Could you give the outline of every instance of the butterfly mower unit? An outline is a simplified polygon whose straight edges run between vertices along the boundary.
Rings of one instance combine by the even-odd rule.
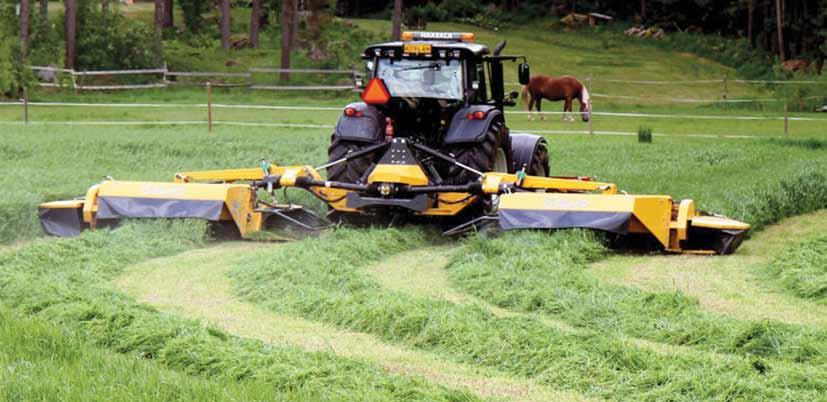
[[[517,92],[504,93],[503,63],[517,61],[520,84],[529,81],[529,69],[524,57],[500,54],[506,44],[501,41],[490,54],[486,46],[475,43],[473,33],[405,32],[401,41],[372,45],[363,52],[368,82],[361,95],[362,101],[344,107],[328,148],[329,163],[319,166],[282,166],[265,162],[254,168],[176,173],[172,182],[143,182],[108,180],[92,186],[82,199],[41,203],[39,213],[45,232],[63,237],[133,218],[199,218],[233,229],[244,238],[266,238],[270,228],[288,226],[304,230],[319,230],[337,222],[387,224],[399,220],[436,222],[444,227],[446,236],[484,229],[492,230],[586,228],[610,233],[617,244],[646,245],[670,252],[728,254],[736,251],[750,225],[699,211],[693,200],[673,201],[670,196],[620,194],[615,184],[596,181],[587,177],[550,177],[548,146],[544,137],[510,132],[505,123],[504,106],[514,106]],[[329,206],[325,220],[300,206],[276,202],[276,189],[304,189]]]

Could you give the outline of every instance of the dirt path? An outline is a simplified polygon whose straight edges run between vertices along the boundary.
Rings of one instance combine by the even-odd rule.
[[[295,317],[272,313],[232,297],[230,280],[226,274],[233,265],[256,259],[257,250],[274,246],[249,243],[226,243],[221,245],[186,253],[173,257],[157,259],[131,267],[114,282],[117,287],[140,301],[180,315],[205,321],[237,336],[256,339],[272,344],[294,346],[313,351],[324,350],[376,364],[391,372],[418,377],[455,389],[466,389],[484,398],[515,400],[585,400],[581,396],[574,393],[553,390],[528,380],[514,378],[492,370],[449,362],[432,354],[388,344],[371,335],[345,331]],[[421,255],[425,260],[438,262],[448,257],[443,252],[437,256]],[[461,299],[462,295],[454,294],[445,297],[456,297]]]
[[[818,212],[788,219],[767,228],[745,242],[735,255],[706,257],[685,255],[643,256],[614,256],[593,265],[592,270],[600,278],[610,283],[634,286],[645,290],[662,291],[680,291],[697,298],[704,309],[739,318],[753,320],[772,319],[790,323],[827,325],[827,306],[782,293],[776,284],[762,282],[761,276],[755,274],[780,251],[815,234],[827,232],[827,209]]]

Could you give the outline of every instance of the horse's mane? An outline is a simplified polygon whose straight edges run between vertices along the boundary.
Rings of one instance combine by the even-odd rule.
[[[586,104],[589,104],[590,100],[590,95],[585,85],[582,86],[581,95],[581,101]]]

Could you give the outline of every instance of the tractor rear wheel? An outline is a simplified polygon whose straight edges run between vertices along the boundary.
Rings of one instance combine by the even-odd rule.
[[[376,157],[375,153],[370,153],[361,157],[337,164],[328,168],[328,180],[349,183],[359,183],[370,168]],[[374,144],[369,143],[350,141],[334,138],[328,149],[329,159],[330,162],[335,161],[344,157],[349,153],[357,152]]]
[[[481,172],[499,172],[508,173],[512,163],[511,146],[508,133],[499,122],[491,125],[486,133],[484,140],[478,143],[464,144],[452,144],[442,150],[451,155],[460,163]],[[449,166],[445,184],[459,185],[466,184],[479,180],[479,176],[472,172],[457,166]]]

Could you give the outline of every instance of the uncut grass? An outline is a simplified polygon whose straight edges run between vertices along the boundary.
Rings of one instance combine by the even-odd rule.
[[[158,312],[108,289],[108,281],[126,266],[155,257],[168,256],[201,245],[205,225],[191,222],[155,222],[124,225],[115,231],[88,232],[79,238],[38,243],[15,251],[0,254],[0,302],[23,315],[40,317],[60,326],[97,346],[138,358],[151,359],[168,368],[188,374],[226,381],[266,383],[270,390],[261,398],[283,397],[293,399],[400,400],[474,400],[467,393],[436,387],[423,382],[387,373],[378,367],[320,352],[306,352],[293,348],[268,346],[260,342],[233,337],[219,330]]]
[[[771,261],[765,269],[766,275],[788,292],[800,298],[811,299],[823,303],[827,303],[827,235],[822,235],[799,243],[785,249]]]
[[[287,245],[263,254],[259,261],[236,267],[231,274],[237,283],[237,290],[243,298],[273,310],[295,314],[349,329],[374,334],[384,339],[435,352],[462,362],[493,367],[516,375],[534,378],[551,386],[576,390],[585,394],[613,399],[658,400],[819,398],[827,389],[827,377],[821,371],[803,366],[791,369],[786,365],[737,356],[662,355],[635,345],[609,333],[590,331],[573,333],[548,326],[534,319],[523,317],[500,318],[481,307],[434,300],[382,289],[362,268],[390,254],[421,247],[429,243],[429,235],[420,230],[355,230],[341,229],[317,238]],[[519,245],[511,243],[510,253],[519,250]]]
[[[5,307],[0,307],[0,366],[5,367],[0,372],[0,401],[53,400],[84,402],[89,401],[147,401],[152,400],[175,401],[235,401],[274,400],[273,385],[261,380],[252,380],[240,383],[228,378],[199,378],[168,369],[148,361],[106,351],[90,346],[84,337],[75,332],[65,330],[43,319],[19,316]],[[283,393],[274,397],[282,400],[305,400],[320,396],[308,389],[301,392]]]

